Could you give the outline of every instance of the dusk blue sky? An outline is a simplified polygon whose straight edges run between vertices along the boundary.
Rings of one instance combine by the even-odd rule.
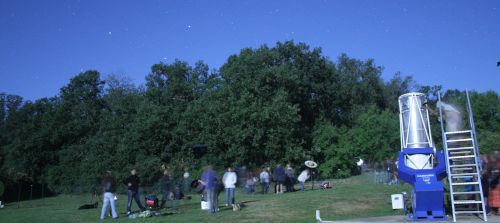
[[[172,63],[176,58],[193,64],[201,59],[213,69],[219,68],[231,54],[236,54],[244,47],[274,46],[277,41],[292,40],[323,48],[323,54],[335,61],[341,53],[363,60],[373,58],[377,64],[384,67],[383,78],[387,80],[397,71],[413,76],[420,85],[443,85],[445,89],[473,89],[483,92],[490,89],[500,93],[500,67],[496,67],[496,62],[500,60],[500,1],[291,1],[111,1],[105,0],[55,1],[0,0],[0,92],[19,95],[30,100],[57,95],[61,87],[67,84],[72,76],[89,69],[96,69],[104,76],[114,73],[127,75],[137,84],[143,84],[152,64],[162,62]]]

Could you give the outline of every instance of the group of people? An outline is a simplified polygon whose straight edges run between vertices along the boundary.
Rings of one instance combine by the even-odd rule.
[[[287,165],[285,168],[278,164],[272,172],[270,167],[263,168],[258,175],[251,172],[242,172],[236,173],[232,167],[228,167],[222,178],[221,183],[223,185],[225,192],[225,207],[230,206],[234,207],[235,203],[235,189],[238,183],[238,175],[245,179],[241,181],[247,194],[251,194],[255,193],[255,187],[260,183],[263,195],[269,193],[271,182],[275,182],[274,189],[275,194],[281,194],[285,192],[291,192],[295,191],[294,186],[298,180],[300,184],[300,190],[304,192],[304,185],[311,175],[310,169],[303,170],[298,177],[295,176],[295,172],[291,165]],[[215,213],[219,211],[218,204],[218,197],[220,190],[216,189],[219,181],[215,172],[211,166],[206,166],[199,181],[204,187],[204,195],[208,204],[208,211],[211,213]]]
[[[271,185],[271,182],[275,182],[274,193],[279,194],[286,192],[291,192],[295,191],[294,185],[299,182],[301,186],[301,191],[304,191],[304,185],[305,181],[309,179],[311,174],[309,169],[303,170],[297,178],[294,170],[289,163],[284,169],[281,165],[277,165],[275,169],[272,172],[270,167],[266,167],[262,169],[260,173],[256,174],[250,172],[246,173],[246,179],[244,182],[245,192],[248,194],[255,194],[255,187],[260,183],[262,190],[261,190],[263,194],[269,193],[269,189]]]
[[[109,208],[111,208],[111,212],[112,218],[118,218],[115,201],[117,200],[116,193],[116,186],[117,188],[116,182],[113,176],[111,171],[106,171],[102,182],[103,190],[103,203],[100,218],[104,219]],[[140,200],[140,195],[138,190],[140,183],[140,179],[137,175],[136,169],[132,169],[131,174],[124,182],[127,186],[128,201],[127,204],[127,213],[131,212],[132,199],[133,201],[134,199],[141,210],[145,210],[145,209]]]
[[[272,172],[270,167],[263,168],[257,176],[250,172],[244,174],[236,173],[232,167],[228,167],[222,178],[218,178],[216,173],[211,166],[205,167],[200,179],[196,181],[203,186],[203,195],[208,204],[208,212],[215,213],[219,211],[218,197],[222,187],[225,192],[225,206],[235,206],[235,189],[238,183],[239,174],[245,177],[244,184],[245,191],[250,194],[254,194],[256,185],[261,184],[263,194],[269,193],[271,182],[275,182],[274,191],[277,195],[286,192],[291,192],[295,191],[294,186],[298,180],[300,184],[301,191],[304,191],[304,184],[310,177],[311,172],[307,169],[301,172],[297,178],[294,170],[289,163],[285,168],[278,164]],[[102,182],[103,192],[103,203],[100,218],[104,219],[110,208],[111,210],[111,217],[118,218],[116,207],[116,193],[117,185],[115,180],[111,171],[106,171]],[[147,210],[142,203],[139,189],[141,182],[136,169],[132,169],[129,176],[123,182],[127,187],[127,193],[128,197],[127,204],[127,215],[131,213],[132,203],[134,200],[141,212]],[[168,169],[165,169],[159,183],[161,188],[162,196],[161,203],[158,207],[163,208],[165,204],[169,199],[170,194],[173,190],[173,179]],[[186,171],[183,178],[188,178],[190,174]]]
[[[274,180],[275,184],[275,194],[281,194],[285,192],[294,192],[295,190],[294,186],[298,181],[301,186],[301,191],[304,191],[304,187],[305,181],[309,179],[311,174],[309,170],[310,169],[306,169],[301,172],[297,178],[294,170],[289,163],[284,169],[279,163],[273,171],[271,176],[267,173],[268,179],[264,179],[267,183],[264,184],[269,188],[269,182]],[[270,168],[263,171],[270,172]],[[267,194],[268,189],[262,191]],[[266,174],[264,172],[264,177]]]
[[[104,219],[109,208],[111,210],[111,214],[112,218],[119,218],[116,209],[116,189],[117,187],[116,182],[111,171],[106,171],[102,182],[103,192],[103,203],[100,218]],[[127,215],[129,215],[132,211],[131,207],[134,200],[141,211],[145,211],[146,209],[142,203],[140,198],[139,187],[141,182],[136,169],[132,169],[130,176],[126,178],[123,182],[127,187],[127,193],[128,197],[127,204]],[[163,208],[170,195],[172,191],[173,180],[171,175],[168,170],[164,170],[161,178],[160,179],[160,185],[162,193],[162,198],[160,208]]]

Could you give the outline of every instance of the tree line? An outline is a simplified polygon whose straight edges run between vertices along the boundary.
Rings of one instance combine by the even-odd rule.
[[[21,182],[46,186],[51,191],[58,193],[84,192],[96,184],[105,170],[113,170],[118,178],[124,178],[132,167],[137,168],[145,184],[154,185],[158,181],[160,165],[169,166],[178,177],[183,169],[188,167],[195,176],[200,166],[210,164],[218,167],[243,165],[257,167],[286,163],[300,165],[306,160],[314,160],[319,163],[319,172],[322,177],[349,177],[355,169],[355,158],[359,157],[368,162],[377,162],[395,156],[400,146],[399,136],[398,97],[406,92],[417,91],[428,94],[430,106],[435,108],[436,94],[442,90],[440,86],[420,86],[411,77],[397,73],[388,81],[381,77],[382,68],[372,60],[360,60],[341,54],[335,62],[324,56],[319,48],[312,49],[306,44],[289,42],[277,43],[274,47],[244,48],[236,55],[231,55],[219,70],[210,70],[207,64],[199,61],[193,65],[177,60],[172,63],[153,64],[143,86],[136,86],[124,75],[101,76],[98,71],[90,70],[74,76],[58,95],[31,101],[5,93],[0,93],[0,178],[12,191]],[[485,153],[500,149],[500,99],[495,91],[473,92],[471,96],[481,151]],[[464,106],[465,94],[460,90],[446,90],[443,100]],[[430,111],[434,141],[441,142],[437,112]],[[207,145],[207,153],[198,158],[193,151],[193,145]]]

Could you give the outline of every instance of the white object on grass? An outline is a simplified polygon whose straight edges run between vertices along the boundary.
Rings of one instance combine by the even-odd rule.
[[[201,209],[204,210],[208,210],[209,208],[208,202],[204,201],[201,201]]]
[[[320,223],[333,223],[333,221],[323,221],[320,216],[320,211],[318,210],[316,210],[316,221]]]
[[[401,194],[392,194],[391,197],[392,204],[392,208],[393,210],[396,209],[404,209],[403,200],[403,195]]]

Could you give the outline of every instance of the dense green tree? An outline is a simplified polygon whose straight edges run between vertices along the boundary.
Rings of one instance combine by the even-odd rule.
[[[26,102],[19,96],[0,93],[0,177],[10,191],[25,182],[46,185],[54,192],[81,192],[93,190],[105,170],[113,170],[118,180],[125,178],[132,167],[137,168],[146,187],[157,186],[161,166],[166,165],[177,177],[186,166],[196,175],[202,165],[212,164],[219,168],[229,165],[244,165],[255,167],[289,162],[299,167],[307,158],[318,161],[321,177],[349,177],[356,168],[354,159],[359,157],[369,162],[377,162],[396,155],[399,148],[398,96],[409,92],[418,91],[428,95],[433,138],[439,150],[441,140],[439,116],[436,106],[438,92],[442,92],[442,86],[419,86],[411,77],[397,73],[385,82],[381,77],[382,68],[371,59],[363,61],[342,54],[335,62],[324,56],[320,48],[312,49],[306,44],[287,41],[270,48],[265,45],[255,49],[246,48],[228,58],[219,70],[211,70],[201,60],[192,66],[182,61],[154,64],[146,78],[145,86],[135,86],[126,76],[113,74],[102,79],[98,71],[88,71],[75,75],[57,96]],[[500,101],[497,93],[492,91],[481,93],[472,91],[471,98],[481,151],[487,153],[500,148]],[[448,90],[442,94],[444,101],[456,105],[465,112],[465,92],[457,90]],[[207,145],[208,152],[200,158],[194,156],[192,145]],[[464,129],[468,120],[464,115]]]

